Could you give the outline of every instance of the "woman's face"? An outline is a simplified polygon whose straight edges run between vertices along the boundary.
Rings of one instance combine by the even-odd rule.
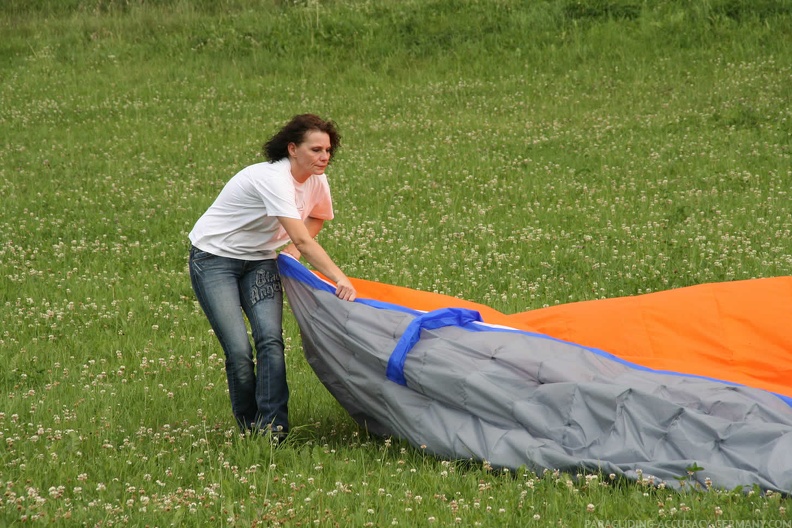
[[[303,142],[299,144],[291,143],[288,146],[292,175],[299,182],[303,182],[312,175],[316,175],[323,174],[330,160],[331,144],[329,135],[323,131],[314,130],[306,133]]]

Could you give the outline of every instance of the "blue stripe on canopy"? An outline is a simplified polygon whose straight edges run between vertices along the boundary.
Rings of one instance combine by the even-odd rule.
[[[457,326],[473,331],[481,331],[486,327],[473,325],[469,323],[482,321],[480,313],[476,311],[462,308],[443,308],[426,313],[415,318],[407,327],[399,340],[390,357],[386,371],[387,378],[402,385],[407,385],[404,375],[404,366],[407,355],[420,338],[420,334],[423,329],[429,330],[449,326]]]

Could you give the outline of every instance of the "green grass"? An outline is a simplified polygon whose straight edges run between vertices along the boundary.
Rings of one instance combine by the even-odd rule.
[[[363,526],[367,525],[582,526],[599,519],[788,521],[786,498],[752,492],[678,493],[610,478],[494,471],[483,463],[439,461],[404,443],[368,437],[322,387],[302,357],[296,323],[285,321],[294,436],[279,450],[235,435],[226,392],[222,353],[195,303],[186,272],[187,233],[230,175],[257,158],[262,143],[290,116],[308,110],[336,119],[345,143],[329,173],[337,214],[319,238],[349,275],[458,296],[510,313],[581,300],[630,295],[703,283],[792,274],[792,2],[787,0],[591,1],[522,2],[515,0],[356,1],[7,0],[0,5],[0,375],[0,484],[0,524],[171,526]]]

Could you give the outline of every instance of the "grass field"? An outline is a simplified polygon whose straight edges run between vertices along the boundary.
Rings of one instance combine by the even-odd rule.
[[[302,357],[298,329],[290,316],[285,324],[294,435],[278,449],[236,435],[226,389],[222,353],[194,299],[186,269],[187,233],[227,179],[245,165],[259,160],[260,145],[292,115],[310,110],[338,121],[344,144],[329,172],[337,215],[319,239],[348,275],[468,298],[508,313],[575,301],[638,294],[703,283],[792,274],[792,0],[565,0],[528,2],[516,0],[218,0],[4,0],[0,5],[0,439],[0,525],[105,526],[605,526],[618,520],[677,522],[676,526],[736,525],[745,520],[765,521],[764,526],[792,526],[786,497],[743,490],[677,492],[595,476],[495,471],[485,463],[438,460],[403,442],[368,437],[324,389]]]

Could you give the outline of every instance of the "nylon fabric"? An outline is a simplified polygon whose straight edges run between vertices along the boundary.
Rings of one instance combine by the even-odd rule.
[[[496,467],[612,473],[678,488],[680,477],[726,489],[755,486],[788,494],[792,488],[792,408],[790,402],[792,336],[785,323],[792,306],[790,277],[697,286],[635,297],[585,302],[510,315],[460,299],[354,279],[360,300],[351,303],[335,298],[332,285],[309,271],[291,257],[281,256],[279,262],[285,291],[300,328],[305,356],[323,384],[357,422],[373,433],[403,439],[442,458],[485,460]],[[483,320],[426,326],[416,322],[429,311],[458,308],[480,314]],[[411,345],[403,363],[404,385],[387,378],[388,366],[401,340]],[[688,476],[687,468],[694,464],[705,469]],[[774,363],[772,367],[759,351],[765,349]]]

